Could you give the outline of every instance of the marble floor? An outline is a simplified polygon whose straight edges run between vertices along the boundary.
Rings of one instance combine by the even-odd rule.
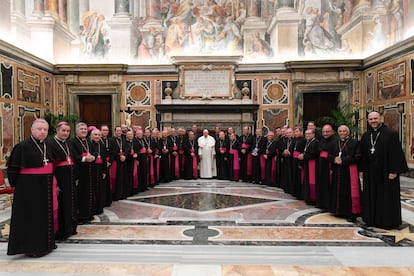
[[[78,234],[64,242],[58,243],[58,249],[46,256],[38,259],[6,255],[7,241],[7,224],[10,218],[10,206],[0,210],[0,228],[2,232],[0,239],[0,275],[185,275],[206,275],[211,276],[224,275],[414,275],[414,181],[403,177],[401,197],[404,224],[397,231],[366,227],[361,222],[351,223],[291,197],[279,189],[246,183],[214,180],[176,181],[158,186],[136,196],[115,203],[90,223],[78,226]]]

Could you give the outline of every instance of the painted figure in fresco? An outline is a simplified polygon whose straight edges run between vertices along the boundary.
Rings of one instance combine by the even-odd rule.
[[[305,53],[314,53],[323,52],[334,48],[334,44],[330,35],[326,30],[321,27],[321,22],[319,16],[319,10],[313,7],[308,7],[306,14],[306,26],[304,36],[303,43],[305,47]]]
[[[258,33],[256,33],[253,40],[253,50],[256,55],[261,56],[268,57],[272,57],[273,55],[273,50],[268,42],[260,38],[260,34]]]
[[[388,32],[388,45],[394,44],[396,42],[400,41],[403,37],[403,12],[401,6],[401,0],[387,0],[386,2],[385,0],[387,15],[387,23],[389,29]]]
[[[157,47],[157,37],[159,33],[155,28],[150,28],[149,32],[139,32],[137,43],[137,47],[136,58],[141,59],[154,59],[158,57],[159,57],[160,47]]]
[[[165,45],[165,50],[167,53],[181,51],[183,47],[188,46],[189,42],[194,39],[190,31],[190,27],[194,22],[193,7],[193,3],[189,0],[181,0],[178,7],[175,1],[170,2],[170,10],[167,16],[166,21],[168,27],[166,36]]]
[[[81,40],[84,45],[84,55],[89,58],[96,57],[104,57],[104,58],[109,56],[110,46],[111,44],[109,28],[106,23],[105,18],[102,14],[94,11],[89,11],[82,16],[82,24],[84,24],[80,26],[80,34]]]
[[[202,16],[197,17],[197,21],[195,29],[195,35],[197,38],[199,48],[201,53],[209,52],[211,51],[211,47],[213,43],[216,36],[216,30],[214,22],[210,19],[210,18]]]
[[[218,50],[226,50],[230,52],[234,51],[239,50],[239,43],[242,39],[239,28],[238,27],[234,22],[233,18],[231,17],[227,17],[226,20],[226,24],[223,29],[221,33],[217,36],[217,42]]]

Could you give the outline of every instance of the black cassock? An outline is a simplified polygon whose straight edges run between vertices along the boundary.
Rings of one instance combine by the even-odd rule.
[[[126,148],[126,161],[125,161],[127,169],[127,179],[128,183],[126,189],[126,193],[130,196],[137,193],[138,191],[138,157],[134,157],[135,153],[137,156],[137,150],[135,145],[136,141],[135,142],[136,138],[135,137],[131,140],[129,140],[125,138]]]
[[[316,198],[316,166],[317,160],[319,156],[319,140],[313,138],[312,140],[306,141],[303,154],[304,155],[303,162],[303,169],[304,173],[303,180],[303,198],[307,204],[315,204]]]
[[[407,163],[399,140],[398,133],[383,125],[376,131],[370,129],[362,136],[361,143],[361,155],[360,169],[363,173],[362,214],[364,222],[368,225],[385,228],[393,228],[399,226],[402,222],[401,213],[400,190],[400,185],[399,174],[408,171]],[[388,179],[388,173],[397,173],[398,177],[392,180]]]
[[[302,160],[297,159],[301,153],[303,153],[306,142],[306,139],[303,137],[298,137],[300,138],[295,138],[295,142],[293,151],[292,170],[292,195],[299,199],[303,199],[303,179],[304,173],[303,168],[303,164]]]
[[[185,161],[186,155],[185,157],[184,147],[185,141],[189,138],[186,136],[180,136],[180,134],[177,138],[178,142],[179,164],[180,178],[184,178]]]
[[[277,170],[277,160],[276,160],[278,152],[277,145],[277,141],[272,140],[274,141],[267,141],[266,144],[264,154],[268,158],[265,158],[265,177],[263,183],[264,184],[270,186],[275,186],[276,184]]]
[[[281,160],[280,164],[281,168],[280,173],[280,184],[286,193],[292,194],[293,190],[293,156],[295,144],[294,138],[287,139],[287,137],[284,139],[280,139],[282,140],[279,144],[279,156]],[[284,152],[286,149],[288,153],[284,154]]]
[[[156,152],[157,146],[156,140],[151,137],[145,137],[143,138],[147,154],[147,187],[151,186],[152,187],[156,184],[157,180],[156,179],[156,169],[155,162],[156,162],[154,157]]]
[[[329,205],[330,201],[330,189],[332,181],[332,166],[335,156],[335,152],[338,145],[338,138],[335,136],[331,136],[330,138],[326,139],[323,138],[319,143],[320,149],[319,154],[320,152],[319,158],[317,164],[316,187],[316,206],[323,209],[327,209]]]
[[[75,137],[67,141],[71,150],[75,165],[75,171],[77,182],[77,193],[78,213],[78,217],[79,221],[91,220],[95,214],[95,189],[92,177],[92,162],[82,162],[83,157],[87,155],[88,151],[90,153],[90,139],[82,139],[78,137]]]
[[[225,139],[222,140],[217,138],[215,146],[216,158],[217,179],[219,179],[225,180],[229,179],[228,167],[229,147],[229,142]]]
[[[335,164],[332,165],[332,183],[330,189],[330,198],[329,211],[334,214],[354,220],[361,211],[360,198],[360,188],[359,177],[357,167],[357,163],[360,156],[359,144],[357,140],[351,138],[347,138],[339,141],[334,154],[336,156],[340,156],[342,163],[341,165]]]
[[[128,173],[127,162],[128,157],[130,150],[130,146],[124,138],[110,137],[109,144],[111,156],[110,161],[111,165],[110,170],[110,179],[111,191],[113,195],[113,200],[119,200],[127,198],[131,192],[130,178]],[[121,162],[120,157],[123,155],[125,155],[127,159],[123,162]]]
[[[170,146],[170,176],[173,181],[173,179],[175,180],[180,178],[180,165],[179,146],[179,137],[177,136],[168,136],[168,138]]]
[[[262,136],[256,136],[255,134],[254,139],[253,138],[254,143],[252,151],[252,182],[256,183],[256,184],[260,183],[263,180],[264,176],[264,172],[262,176],[262,170],[264,171],[265,160],[263,159],[262,154],[263,154],[266,143],[266,138]],[[254,152],[258,155],[253,154]]]
[[[232,140],[229,139],[229,149],[228,164],[229,176],[229,180],[235,181],[239,181],[240,179],[240,160],[239,162],[240,156],[240,149],[241,147],[240,140],[236,139],[232,141]]]
[[[254,139],[253,135],[248,134],[250,135],[242,135],[239,137],[240,149],[240,179],[246,182],[247,181],[251,181],[252,173],[252,157],[251,152],[253,148],[254,140]],[[245,153],[243,154],[242,150],[245,150]]]
[[[185,156],[184,174],[183,177],[188,180],[191,179],[197,179],[198,177],[198,144],[196,139],[191,140],[190,141],[188,137],[184,142],[183,144],[183,148]],[[194,156],[192,156],[192,153],[194,153]]]
[[[50,151],[54,166],[54,174],[60,191],[58,195],[58,230],[56,233],[56,239],[63,240],[76,233],[77,225],[77,210],[75,172],[73,158],[69,147],[66,141],[59,140],[58,138],[53,138],[46,141]]]
[[[107,171],[107,175],[104,181],[105,195],[105,207],[107,207],[111,206],[112,202],[112,195],[110,185],[110,181],[109,168]],[[104,161],[109,162],[111,157],[110,154],[109,142],[109,138],[103,138],[101,139],[105,147],[106,154],[105,152],[106,160]]]
[[[168,138],[161,138],[158,142],[158,146],[160,158],[160,162],[159,173],[160,177],[159,182],[164,183],[171,181],[172,178],[170,169],[171,159],[170,153],[172,152],[173,145]]]
[[[15,187],[11,218],[10,231],[7,254],[9,255],[22,254],[30,254],[43,255],[48,253],[54,249],[55,245],[53,203],[53,191],[52,187],[53,171],[53,167],[51,163],[44,167],[44,144],[31,137],[14,146],[8,161],[7,167],[8,180],[12,187]],[[23,171],[24,169],[46,170],[43,172],[38,172],[28,173]],[[46,159],[50,159],[49,151],[46,146]],[[49,170],[49,174],[44,172]]]
[[[283,188],[282,185],[283,185],[281,181],[282,167],[282,160],[281,155],[283,147],[283,146],[285,143],[285,139],[288,139],[284,136],[280,136],[279,138],[275,138],[275,140],[277,144],[277,149],[276,168],[276,178],[275,183],[276,187]]]
[[[135,140],[134,138],[134,151],[138,153],[138,192],[142,192],[148,189],[148,159],[147,148],[145,147],[145,143],[144,138],[138,138],[137,136]]]
[[[106,198],[106,192],[105,181],[107,176],[108,176],[107,172],[106,153],[105,145],[101,141],[97,142],[91,141],[91,154],[95,156],[95,160],[92,164],[92,180],[94,184],[95,192],[95,204],[96,214],[102,214],[105,206]]]

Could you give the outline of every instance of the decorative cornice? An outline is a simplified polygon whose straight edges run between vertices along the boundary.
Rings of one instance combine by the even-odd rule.
[[[230,104],[226,105],[218,104],[164,104],[166,105],[160,104],[154,105],[158,111],[166,112],[187,113],[195,113],[203,111],[208,111],[209,113],[234,112],[253,112],[258,110],[259,105],[255,104],[233,104],[235,105]]]
[[[174,65],[168,64],[164,64],[166,65],[129,65],[126,74],[131,75],[137,74],[144,75],[162,74],[165,73],[169,74],[173,73],[176,74],[176,68]]]
[[[57,72],[61,74],[88,74],[92,75],[103,74],[122,74],[126,73],[128,69],[128,65],[124,64],[57,64],[55,67]]]
[[[14,60],[23,64],[34,67],[38,69],[43,70],[49,73],[56,74],[54,66],[50,63],[44,60],[9,43],[5,41],[0,39],[0,54],[6,57]]]
[[[365,70],[369,68],[392,59],[397,58],[414,51],[414,36],[412,36],[389,47],[371,56],[364,59],[364,62],[362,66],[361,65],[361,70]]]
[[[350,59],[348,60],[320,60],[298,61],[293,61],[285,62],[286,69],[290,71],[324,71],[329,70],[333,71],[354,70],[358,70],[362,67],[363,63],[363,59]]]

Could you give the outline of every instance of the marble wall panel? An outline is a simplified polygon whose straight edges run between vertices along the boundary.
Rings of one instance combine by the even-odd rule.
[[[143,127],[141,128],[151,127],[151,112],[149,111],[143,110],[141,111],[133,111],[131,115],[131,125],[133,126],[135,125]]]
[[[29,137],[31,133],[30,129],[33,121],[41,116],[41,110],[38,108],[31,108],[23,106],[19,106],[18,109],[18,113],[19,113],[18,117],[19,123],[19,141],[21,141]]]
[[[396,103],[384,105],[380,105],[379,107],[379,111],[384,117],[384,124],[399,133],[399,138],[402,143],[402,145],[406,145],[405,141],[406,125],[406,112],[405,103],[403,102],[398,102],[400,103]]]
[[[41,97],[40,93],[41,89],[41,78],[39,74],[22,68],[17,68],[18,94],[18,99],[24,101],[35,103],[40,103],[41,101],[40,97]]]
[[[410,103],[410,123],[411,121],[410,128],[409,136],[410,138],[409,144],[410,148],[409,155],[409,160],[414,160],[414,100],[411,100]]]
[[[289,115],[289,110],[287,109],[264,109],[262,115],[263,113],[263,127],[273,131],[277,128],[282,126],[288,123]]]
[[[377,93],[378,100],[383,100],[395,98],[403,96],[406,94],[406,84],[405,80],[406,74],[406,69],[405,62],[402,62],[396,65],[390,65],[383,69],[378,71],[378,95]]]
[[[262,101],[263,105],[288,104],[289,102],[289,81],[286,79],[276,79],[270,80],[266,79],[268,80],[263,80],[262,95]]]
[[[14,118],[13,114],[14,110],[14,105],[9,103],[3,103],[1,106],[1,117],[0,123],[1,121],[0,138],[0,143],[2,147],[0,163],[2,162],[6,162],[8,157],[11,153],[12,149],[14,145]]]
[[[52,84],[53,86],[52,79],[48,76],[47,76],[43,78],[43,92],[44,90],[43,102],[46,107],[48,107],[52,106],[52,100],[53,96],[52,95],[53,91],[52,90]]]
[[[367,72],[365,76],[365,99],[366,103],[372,103],[374,100],[374,91],[375,87],[374,74],[373,72]]]
[[[6,98],[13,98],[13,67],[12,65],[5,62],[1,62],[0,65],[0,89],[1,97]]]
[[[151,82],[149,81],[127,81],[126,84],[126,103],[131,105],[132,106],[147,106],[151,105]]]

